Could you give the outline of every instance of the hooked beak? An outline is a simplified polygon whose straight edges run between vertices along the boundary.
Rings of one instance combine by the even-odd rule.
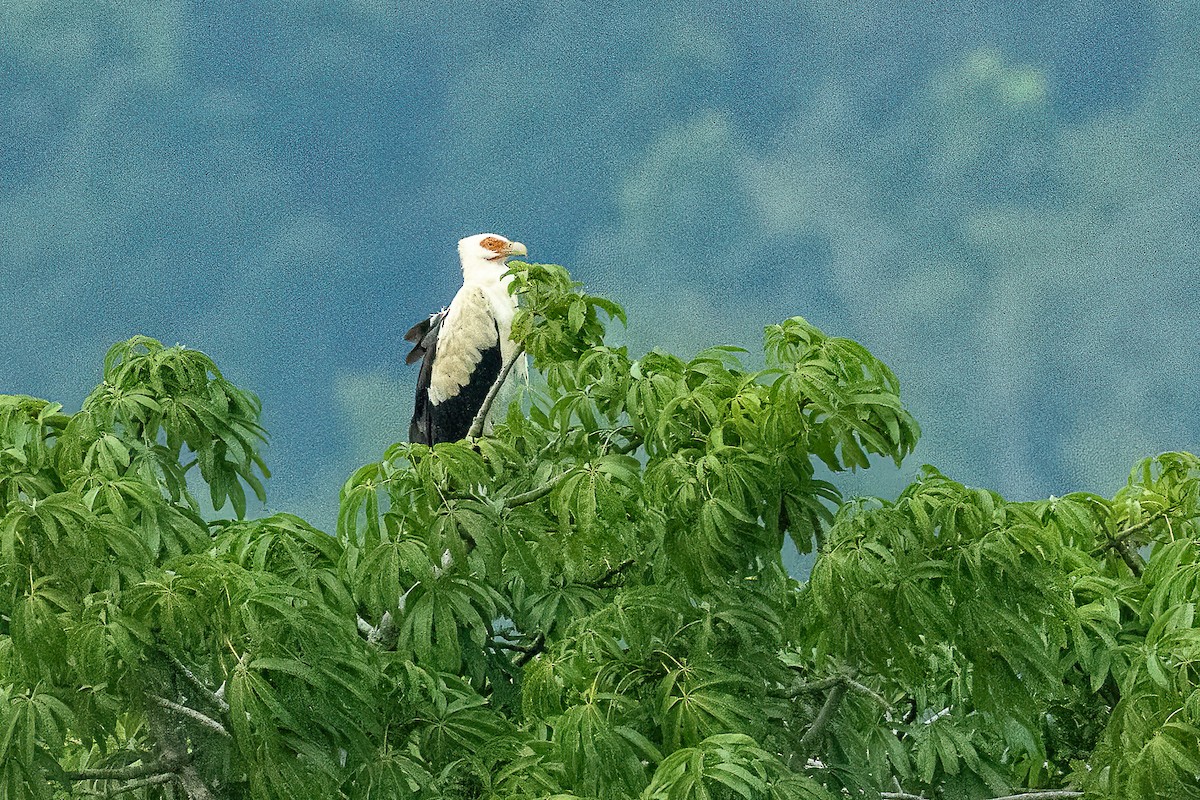
[[[508,244],[504,253],[507,256],[522,256],[527,255],[527,248],[522,242],[513,241]]]

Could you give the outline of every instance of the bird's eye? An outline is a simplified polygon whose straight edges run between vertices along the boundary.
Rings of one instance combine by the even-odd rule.
[[[507,243],[504,240],[497,237],[487,237],[480,242],[480,246],[487,250],[498,253],[502,251]]]

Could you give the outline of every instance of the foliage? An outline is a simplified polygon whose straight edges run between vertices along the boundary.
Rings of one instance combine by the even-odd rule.
[[[1019,503],[957,483],[930,467],[893,502],[843,498],[818,472],[867,467],[870,454],[903,460],[920,432],[901,404],[896,376],[859,344],[825,335],[798,316],[765,329],[763,370],[748,368],[735,348],[707,349],[689,360],[655,350],[637,359],[604,343],[605,318],[624,318],[618,305],[583,293],[560,266],[514,263],[515,286],[525,297],[513,327],[544,381],[485,438],[472,442],[393,446],[345,482],[335,537],[289,514],[245,520],[246,490],[263,496],[257,399],[229,383],[203,354],[138,337],[109,351],[102,384],[72,416],[46,400],[0,396],[0,799],[75,795],[208,798],[678,798],[989,797],[1029,788],[1116,798],[1200,796],[1200,634],[1194,607],[1200,588],[1200,460],[1169,452],[1139,464],[1114,499],[1084,494]],[[799,583],[782,568],[783,547],[818,552],[810,580]],[[200,487],[234,519],[208,519],[194,493]]]

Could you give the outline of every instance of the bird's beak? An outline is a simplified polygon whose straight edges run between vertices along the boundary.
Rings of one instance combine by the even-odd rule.
[[[527,254],[527,247],[521,242],[514,241],[509,243],[505,250],[505,255],[510,256],[523,256]]]

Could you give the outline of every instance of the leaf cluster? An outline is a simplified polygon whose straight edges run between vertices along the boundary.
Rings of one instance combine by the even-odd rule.
[[[512,330],[540,375],[483,439],[430,446],[398,443],[348,477],[341,491],[335,535],[288,514],[245,520],[247,491],[261,499],[266,476],[257,398],[227,381],[204,354],[137,337],[109,351],[102,382],[75,415],[37,398],[0,395],[0,797],[108,796],[209,798],[675,798],[993,797],[1027,789],[1100,797],[1195,796],[1200,766],[1200,642],[1194,611],[1200,584],[1200,461],[1175,452],[1142,461],[1114,498],[1081,494],[1017,503],[926,469],[896,500],[844,499],[817,471],[866,468],[874,455],[899,462],[914,449],[920,429],[901,404],[897,377],[858,343],[827,335],[798,316],[765,328],[761,370],[734,348],[711,348],[686,359],[657,350],[638,357],[605,343],[605,325],[626,319],[616,303],[587,294],[560,266],[512,262],[514,288],[523,299]],[[810,580],[798,583],[782,566],[784,546],[817,553]]]

